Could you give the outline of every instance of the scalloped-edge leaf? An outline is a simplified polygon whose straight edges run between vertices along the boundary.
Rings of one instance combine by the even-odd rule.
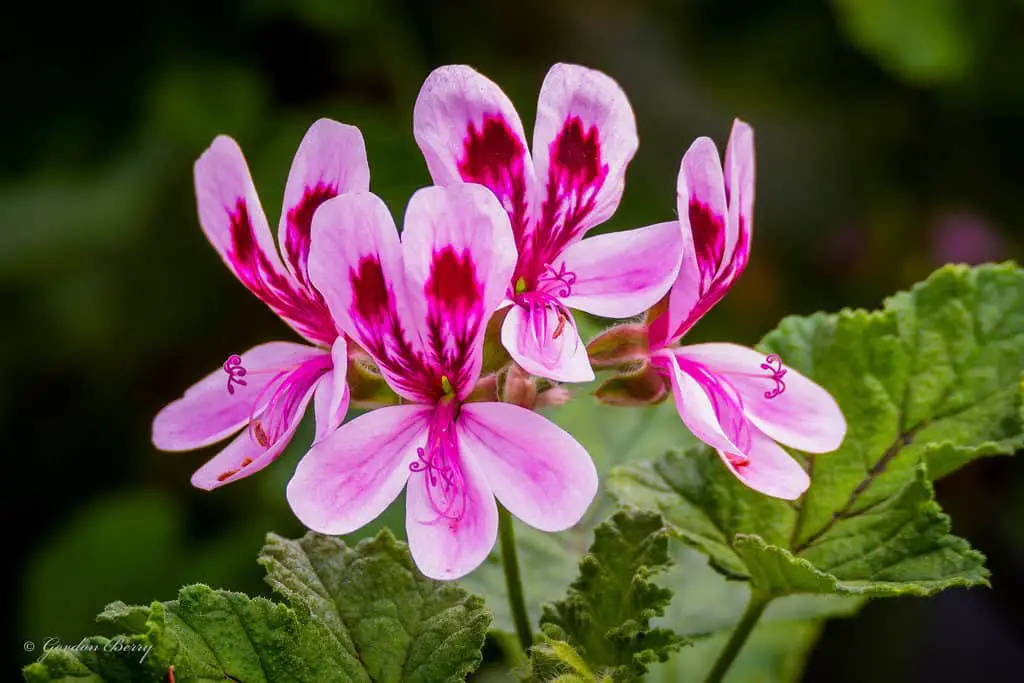
[[[609,677],[617,681],[635,681],[646,672],[649,665],[666,660],[687,641],[667,628],[652,626],[651,620],[663,616],[673,592],[658,585],[651,579],[672,565],[668,550],[669,533],[660,514],[635,509],[617,511],[610,519],[597,527],[593,544],[580,562],[579,576],[570,586],[566,597],[544,607],[541,624],[548,639],[548,650],[557,642],[569,643],[577,649],[588,671],[595,672],[593,681]],[[583,676],[583,669],[560,657],[579,676]],[[538,653],[543,661],[546,650]]]
[[[454,683],[462,680],[480,664],[483,643],[491,618],[482,601],[456,585],[428,580],[416,571],[407,548],[386,530],[350,549],[340,540],[311,533],[295,542],[271,534],[259,561],[269,570],[267,580],[292,606],[199,585],[182,588],[177,600],[140,607],[114,602],[99,617],[99,621],[124,631],[122,636],[86,638],[78,649],[53,649],[23,671],[29,683],[64,681],[107,683],[168,680],[168,669],[173,663],[177,682],[238,680],[247,683]]]
[[[976,267],[947,266],[908,291],[889,298],[880,312],[853,311],[788,318],[763,341],[762,348],[826,387],[839,402],[850,427],[840,450],[824,455],[794,454],[808,469],[813,484],[802,499],[794,503],[763,497],[734,480],[710,449],[700,448],[614,469],[609,481],[609,489],[621,503],[661,511],[678,537],[709,557],[711,566],[730,578],[753,580],[757,589],[773,595],[835,593],[866,596],[927,595],[951,586],[986,585],[982,556],[949,532],[949,521],[935,502],[928,474],[940,477],[979,457],[1012,453],[1024,444],[1024,273],[1014,263]]]

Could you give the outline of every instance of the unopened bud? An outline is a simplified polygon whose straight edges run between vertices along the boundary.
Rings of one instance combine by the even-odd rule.
[[[571,394],[569,390],[562,386],[553,386],[538,393],[536,403],[536,408],[556,407],[567,404],[571,398]]]
[[[628,323],[615,326],[600,334],[587,345],[587,350],[591,364],[596,369],[615,368],[632,361],[646,360],[649,355],[648,333],[645,324]]]
[[[536,407],[538,394],[536,383],[525,370],[513,363],[505,374],[501,387],[501,396],[503,402],[511,403],[532,410]]]
[[[399,397],[386,382],[370,356],[361,350],[350,351],[347,367],[346,380],[349,386],[350,400],[354,406],[362,408],[373,408],[399,404]]]
[[[636,372],[618,375],[607,380],[597,389],[596,396],[601,403],[614,406],[645,406],[655,404],[664,400],[668,394],[668,388],[665,379],[648,363],[644,363]]]

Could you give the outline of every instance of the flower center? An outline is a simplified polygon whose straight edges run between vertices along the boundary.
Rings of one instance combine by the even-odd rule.
[[[431,506],[438,515],[437,520],[456,522],[462,519],[466,508],[466,488],[460,465],[455,422],[458,412],[458,402],[446,398],[438,404],[428,429],[427,441],[424,447],[417,448],[418,460],[410,463],[409,468],[413,473],[423,473],[423,483]]]
[[[274,373],[252,403],[248,428],[251,438],[263,449],[269,449],[297,420],[305,397],[317,380],[332,367],[331,355],[327,354],[317,356],[290,368],[253,371],[245,368],[239,355],[233,354],[223,364],[224,372],[228,375],[226,388],[229,394],[234,395],[237,386],[248,386],[248,381],[240,378],[262,374]]]
[[[566,324],[573,324],[570,311],[560,299],[569,296],[576,281],[575,273],[567,271],[564,262],[557,271],[548,264],[537,282],[536,289],[526,291],[525,279],[521,278],[516,282],[512,300],[526,310],[527,323],[521,328],[520,347],[533,346],[539,351],[539,356],[547,367],[556,367],[562,354],[562,345],[558,342],[562,337]]]
[[[787,370],[783,368],[781,360],[778,355],[772,354],[766,357],[765,362],[760,365],[761,369],[767,370],[770,374],[768,378],[775,382],[775,387],[763,393],[766,399],[772,399],[782,394],[786,389],[786,385],[782,378],[786,375]]]

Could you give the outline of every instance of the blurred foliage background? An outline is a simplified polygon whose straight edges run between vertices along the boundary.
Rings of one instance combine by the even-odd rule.
[[[678,160],[696,135],[711,135],[723,146],[734,115],[757,129],[757,226],[752,263],[732,294],[693,332],[693,338],[753,343],[785,314],[879,304],[883,296],[921,279],[941,262],[1013,259],[1020,255],[1024,142],[1024,3],[1019,0],[836,0],[832,2],[590,1],[486,3],[401,0],[254,0],[236,3],[187,1],[149,4],[25,3],[5,10],[0,35],[4,143],[0,163],[0,424],[6,473],[0,502],[9,566],[16,568],[4,620],[5,670],[29,661],[20,643],[53,637],[72,642],[97,630],[92,618],[108,601],[167,599],[186,581],[266,594],[255,559],[265,532],[300,533],[282,491],[310,430],[287,456],[263,473],[209,495],[189,487],[189,474],[214,452],[162,455],[148,443],[152,415],[231,353],[291,333],[224,269],[198,229],[191,184],[191,163],[217,133],[229,133],[243,146],[273,225],[292,154],[308,124],[322,115],[360,126],[366,138],[374,189],[400,215],[412,190],[430,182],[411,134],[412,104],[428,71],[445,63],[471,63],[506,89],[530,131],[539,85],[552,62],[569,60],[603,70],[621,82],[636,111],[641,139],[622,206],[607,228],[633,227],[672,218]],[[1024,664],[1024,462],[1007,457],[978,463],[939,485],[939,496],[960,534],[988,555],[995,588],[872,604],[858,618],[829,622],[807,666],[805,680],[998,681]],[[590,443],[620,443],[629,434],[580,434]],[[390,524],[401,528],[401,511],[390,512]]]

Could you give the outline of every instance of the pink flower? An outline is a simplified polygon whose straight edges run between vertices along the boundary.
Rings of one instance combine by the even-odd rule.
[[[235,140],[220,135],[195,163],[195,184],[200,223],[210,242],[242,283],[310,343],[269,342],[228,358],[221,367],[187,390],[183,397],[166,406],[154,419],[152,439],[158,449],[183,452],[216,443],[245,428],[233,441],[191,477],[194,487],[210,490],[260,471],[278,457],[291,439],[311,399],[314,403],[318,440],[342,423],[348,404],[346,340],[339,332],[323,298],[309,279],[310,229],[314,213],[323,202],[341,193],[368,190],[369,172],[362,135],[356,128],[325,119],[315,122],[299,146],[287,182],[277,238],[285,261],[278,254],[244,158]]]
[[[588,454],[572,437],[540,415],[510,403],[465,402],[480,375],[484,331],[516,263],[510,221],[492,194],[483,187],[468,184],[419,190],[408,204],[401,241],[383,201],[369,193],[343,195],[324,204],[314,218],[310,273],[342,330],[371,355],[392,388],[408,403],[362,414],[313,446],[300,463],[286,491],[290,505],[303,524],[325,534],[348,534],[373,520],[406,488],[406,525],[411,553],[423,574],[438,579],[459,578],[478,566],[490,552],[497,535],[496,497],[511,513],[540,530],[557,531],[577,523],[597,492],[597,474]]]
[[[678,223],[670,223],[583,239],[588,230],[612,217],[623,193],[625,172],[638,144],[633,112],[621,88],[607,75],[577,66],[556,63],[548,73],[541,88],[531,156],[520,119],[509,99],[496,84],[467,66],[445,66],[434,71],[425,81],[414,109],[414,132],[435,184],[449,185],[465,181],[484,184],[498,197],[511,221],[519,259],[507,287],[504,305],[512,305],[502,325],[502,343],[514,360],[530,373],[559,381],[589,381],[595,377],[569,308],[611,318],[631,317],[647,309],[666,293],[677,275],[681,245]]]
[[[845,436],[846,422],[836,402],[826,390],[793,369],[784,367],[779,357],[731,344],[718,343],[678,346],[680,338],[723,297],[745,268],[750,250],[754,196],[754,165],[753,130],[738,119],[734,125],[726,152],[724,174],[715,144],[708,138],[697,139],[684,156],[678,180],[678,213],[684,229],[684,252],[679,277],[665,301],[653,310],[648,330],[651,364],[670,384],[680,416],[691,432],[717,450],[728,468],[748,486],[771,496],[793,500],[809,487],[809,475],[778,443],[806,452],[821,453],[837,449]]]

